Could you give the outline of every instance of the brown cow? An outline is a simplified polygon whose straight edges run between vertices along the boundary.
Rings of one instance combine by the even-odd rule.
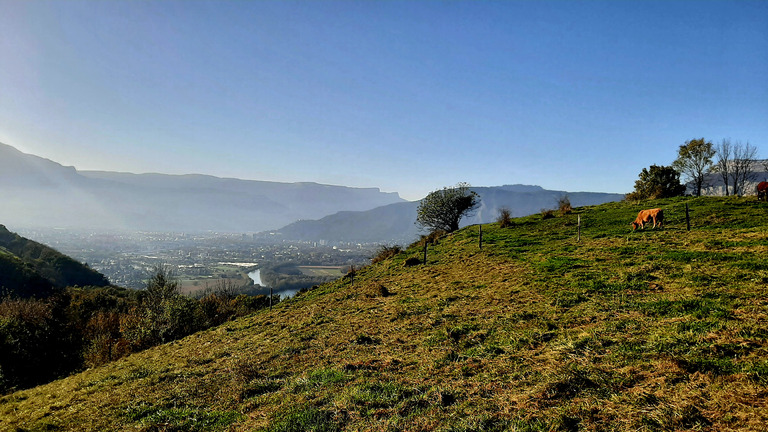
[[[644,224],[653,221],[653,228],[656,228],[657,222],[660,228],[662,227],[664,218],[663,209],[657,208],[655,209],[641,210],[638,215],[636,219],[631,224],[633,228],[633,232],[638,226],[644,230]]]
[[[757,197],[758,201],[763,200],[764,200],[768,201],[768,182],[764,181],[759,183],[758,184],[756,188],[757,192]]]

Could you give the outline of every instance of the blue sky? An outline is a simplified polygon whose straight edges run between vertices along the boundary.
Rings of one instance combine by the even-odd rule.
[[[463,181],[479,187],[521,183],[568,191],[630,192],[641,169],[652,164],[671,164],[681,143],[699,136],[717,142],[725,138],[756,145],[760,157],[768,157],[768,2],[762,1],[180,1],[0,1],[0,142],[77,168],[136,172],[191,173],[286,182],[305,181],[398,191],[405,199],[419,199],[434,190]]]

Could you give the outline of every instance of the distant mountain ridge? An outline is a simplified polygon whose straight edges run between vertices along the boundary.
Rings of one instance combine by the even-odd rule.
[[[64,288],[68,286],[106,286],[111,285],[104,275],[49,247],[34,241],[27,239],[9,231],[4,225],[0,225],[0,294],[9,294],[27,297],[32,296],[43,297],[58,289]]]
[[[294,220],[318,218],[344,210],[359,211],[403,201],[397,193],[385,193],[376,188],[356,188],[309,183],[283,183],[234,179],[195,174],[186,175],[142,174],[96,171],[80,171],[37,156],[26,154],[8,145],[0,144],[0,218],[6,225],[24,227],[49,227],[159,231],[206,231],[255,232],[278,228]]]
[[[272,233],[290,240],[315,241],[325,241],[397,243],[408,243],[418,238],[420,231],[416,223],[416,214],[419,202],[405,202],[392,204],[367,211],[355,212],[341,212],[316,220],[304,220],[295,222]],[[480,196],[480,206],[474,216],[462,219],[461,226],[492,222],[496,220],[500,208],[505,207],[510,209],[513,217],[522,217],[547,209],[555,208],[559,199],[567,195],[571,204],[576,207],[601,204],[624,199],[624,194],[589,192],[571,192],[547,190],[539,186],[517,184],[494,187],[479,187],[471,188]]]
[[[10,226],[30,228],[43,227],[88,229],[92,230],[270,232],[290,240],[368,242],[408,242],[419,236],[415,222],[417,202],[404,201],[397,193],[385,193],[376,188],[356,188],[309,183],[285,183],[223,178],[200,174],[172,175],[151,173],[145,174],[99,171],[80,171],[37,156],[26,154],[10,146],[0,144],[0,221]],[[516,218],[556,206],[557,199],[567,194],[574,206],[594,205],[623,199],[623,194],[553,191],[538,186],[515,184],[495,187],[472,188],[481,195],[481,205],[474,216],[463,221],[463,225],[490,222],[496,218],[499,208],[508,207]]]

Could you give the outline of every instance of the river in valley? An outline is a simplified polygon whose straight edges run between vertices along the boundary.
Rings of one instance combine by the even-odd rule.
[[[257,269],[247,274],[253,280],[254,284],[259,285],[265,288],[265,295],[269,296],[269,287],[265,285],[261,279],[260,270],[261,269]],[[281,290],[273,291],[273,295],[279,295],[283,298],[288,298],[294,296],[299,290],[289,289],[287,290]]]
[[[266,285],[262,282],[260,274],[260,269],[257,269],[247,274],[254,282],[254,284],[259,285],[263,287]]]

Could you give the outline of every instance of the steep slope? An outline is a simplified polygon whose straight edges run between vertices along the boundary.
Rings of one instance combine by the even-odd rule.
[[[379,206],[404,201],[395,193],[384,193],[375,188],[355,188],[307,183],[283,183],[232,179],[201,175],[136,174],[76,170],[36,156],[25,154],[8,145],[0,144],[0,219],[9,226],[24,227],[52,227],[170,231],[225,231],[244,232],[274,229],[299,219],[318,218],[343,210],[368,210]]]
[[[24,297],[44,297],[49,295],[54,292],[53,284],[48,280],[38,274],[28,265],[23,262],[20,258],[0,247],[0,296],[11,295],[18,295]]]
[[[327,216],[319,220],[303,220],[292,223],[276,231],[286,239],[312,241],[328,240],[332,241],[396,243],[407,244],[419,238],[420,228],[415,224],[418,202],[392,204],[366,211],[350,212],[341,212]],[[493,222],[497,218],[499,209],[506,206],[515,218],[530,215],[545,209],[555,208],[559,199],[567,195],[573,206],[587,206],[622,200],[624,195],[618,194],[591,192],[572,192],[545,190],[539,186],[521,185],[507,185],[496,187],[484,187],[472,188],[480,196],[480,205],[474,215],[462,220],[462,226]]]
[[[20,236],[7,230],[6,226],[0,225],[0,293],[19,295],[23,297],[36,296],[44,296],[51,293],[55,289],[70,286],[108,286],[109,282],[104,275],[47,246]]]
[[[270,310],[51,384],[0,398],[0,429],[97,431],[101,430],[322,431],[386,430],[455,431],[654,430],[762,431],[768,423],[768,265],[768,233],[764,203],[738,198],[684,198],[643,203],[643,207],[662,207],[667,214],[667,228],[631,233],[628,225],[641,207],[624,202],[577,209],[572,215],[543,220],[539,214],[516,220],[512,228],[483,225],[483,248],[479,248],[478,227],[468,227],[429,246],[426,264],[405,267],[406,258],[422,258],[423,248],[415,248],[285,302]],[[690,210],[692,231],[685,230],[686,203]],[[581,239],[577,241],[577,217],[581,217]]]

